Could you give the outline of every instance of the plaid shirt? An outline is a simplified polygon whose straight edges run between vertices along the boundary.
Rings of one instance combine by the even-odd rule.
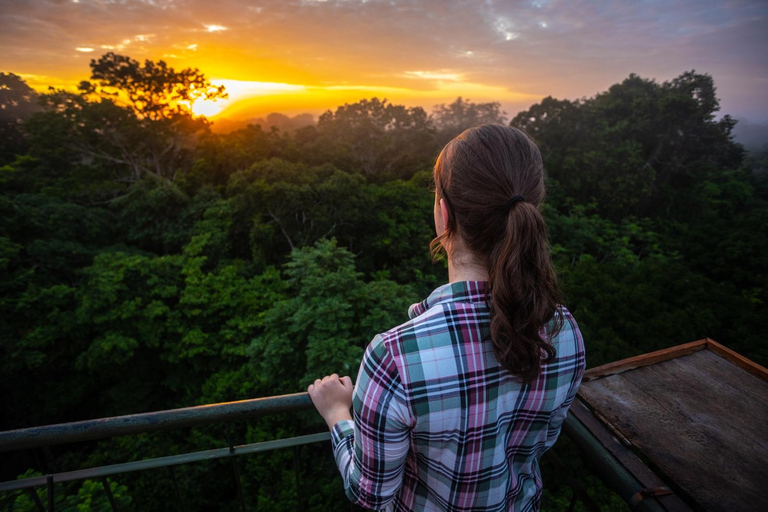
[[[574,319],[564,307],[564,328],[551,342],[558,354],[554,360],[543,366],[540,376],[525,386],[499,365],[489,341],[490,321],[485,282],[471,281],[446,284],[436,289],[426,300],[409,308],[410,321],[373,338],[363,358],[353,395],[354,421],[339,421],[331,431],[334,453],[349,499],[365,508],[401,511],[424,510],[471,510],[526,511],[539,509],[542,486],[538,458],[556,442],[568,409],[578,389],[585,366],[583,341]]]

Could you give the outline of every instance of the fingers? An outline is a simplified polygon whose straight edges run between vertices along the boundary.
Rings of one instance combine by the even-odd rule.
[[[316,379],[313,384],[310,384],[307,389],[308,392],[311,393],[320,388],[333,382],[339,382],[344,388],[348,389],[352,389],[353,385],[350,377],[348,376],[340,377],[335,373],[330,375],[326,376],[321,379]]]
[[[317,410],[324,419],[330,428],[342,419],[351,419],[349,411],[352,405],[353,387],[351,380],[348,376],[340,378],[338,374],[332,374],[316,380],[308,386],[308,392],[312,402]]]
[[[310,384],[307,389],[307,392],[312,393],[315,389],[315,388],[319,386],[322,382],[320,379],[316,379],[313,384]]]

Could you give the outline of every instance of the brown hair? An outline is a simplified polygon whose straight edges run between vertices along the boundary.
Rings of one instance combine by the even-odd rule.
[[[449,142],[439,155],[434,170],[436,195],[447,203],[449,216],[445,232],[431,242],[434,255],[440,251],[441,243],[457,235],[489,273],[489,303],[491,314],[491,339],[496,357],[502,366],[524,381],[530,381],[539,374],[542,363],[551,362],[556,352],[547,340],[563,326],[556,275],[550,259],[546,225],[539,209],[545,196],[543,161],[537,146],[525,133],[515,128],[498,125],[484,125],[468,129]]]

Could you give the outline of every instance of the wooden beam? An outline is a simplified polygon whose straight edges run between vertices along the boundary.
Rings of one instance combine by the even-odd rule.
[[[609,375],[617,374],[640,367],[654,364],[690,354],[708,348],[708,339],[700,340],[637,356],[617,361],[593,368],[586,371],[583,380],[588,381]]]
[[[733,363],[753,375],[763,380],[768,382],[768,369],[748,359],[732,350],[709,338],[705,338],[708,349],[723,358]]]

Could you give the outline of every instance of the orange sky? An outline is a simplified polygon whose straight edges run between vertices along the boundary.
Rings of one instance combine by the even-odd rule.
[[[0,71],[17,73],[41,91],[50,85],[68,87],[89,76],[88,61],[110,50],[137,59],[163,59],[176,68],[198,67],[215,83],[225,84],[231,99],[212,105],[195,105],[198,112],[245,120],[272,112],[317,114],[341,104],[375,96],[411,106],[420,105],[429,111],[435,104],[452,102],[458,95],[476,101],[499,101],[510,117],[548,95],[572,99],[594,95],[633,73],[664,81],[690,69],[713,74],[725,113],[758,121],[768,120],[768,37],[765,30],[768,12],[765,2],[675,0],[636,2],[603,1],[313,0],[0,0]]]

